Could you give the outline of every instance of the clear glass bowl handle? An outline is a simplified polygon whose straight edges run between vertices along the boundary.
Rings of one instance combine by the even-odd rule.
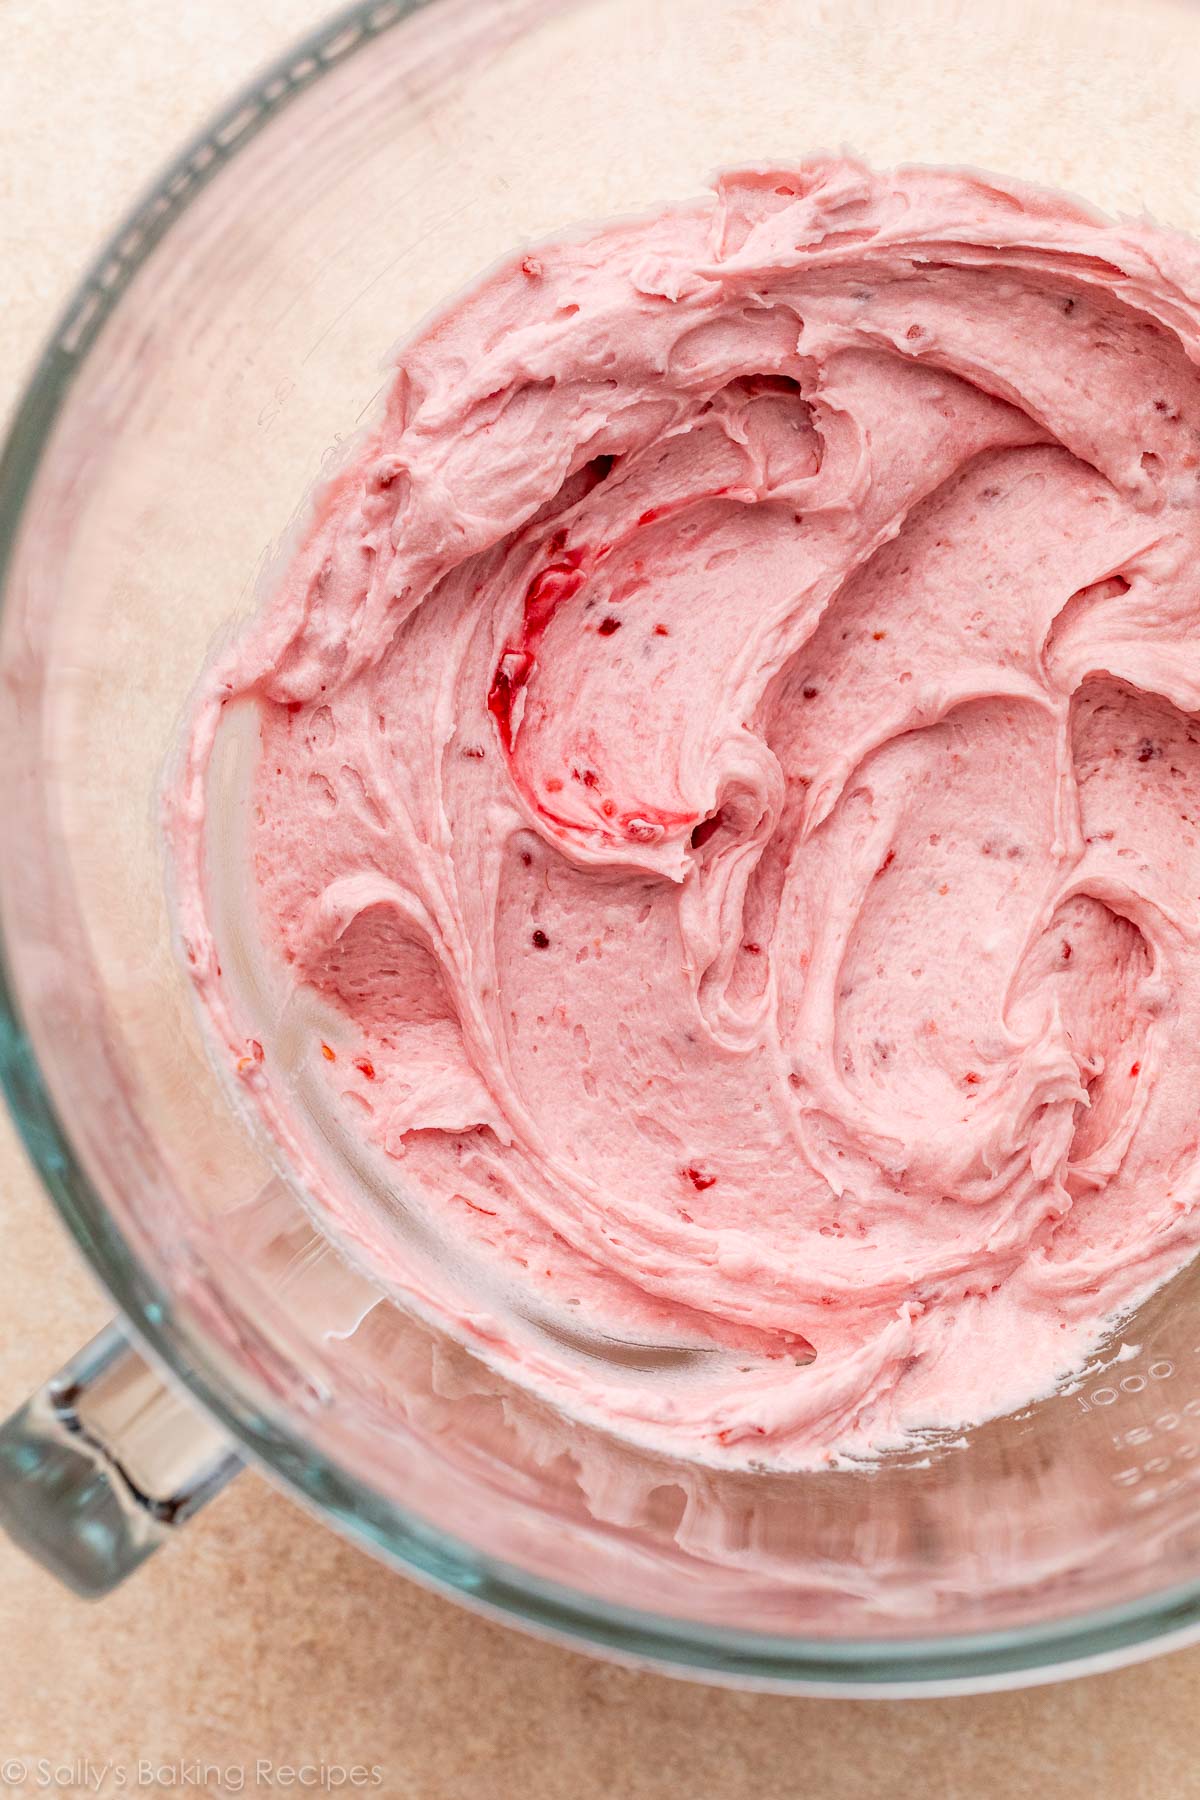
[[[112,1590],[222,1489],[243,1464],[225,1437],[146,1360],[116,1322],[106,1327],[0,1427],[0,1525],[26,1551],[82,1597],[98,1598]]]

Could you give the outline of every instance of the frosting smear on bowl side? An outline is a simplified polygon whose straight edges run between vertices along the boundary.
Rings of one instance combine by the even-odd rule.
[[[291,983],[327,1008],[311,1070],[423,1220],[513,1296],[512,1311],[426,1283],[420,1301],[492,1362],[558,1404],[631,1437],[710,1462],[798,1467],[870,1452],[1023,1405],[1080,1365],[1117,1316],[1194,1254],[1200,1219],[1200,249],[1145,223],[1106,224],[1073,200],[991,177],[820,160],[726,174],[708,199],[513,255],[402,347],[381,416],[315,497],[258,616],[207,672],[166,804],[181,931],[203,1008],[271,1132],[289,1146],[288,1089],[221,976],[206,865],[209,755],[230,700],[252,702],[258,726],[246,866],[256,931]],[[314,1204],[386,1286],[410,1288],[403,1236],[310,1170]]]

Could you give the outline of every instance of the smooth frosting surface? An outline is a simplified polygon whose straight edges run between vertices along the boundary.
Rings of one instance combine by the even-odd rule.
[[[1070,199],[979,176],[822,160],[726,175],[709,199],[516,253],[403,347],[381,417],[315,497],[259,615],[207,673],[167,805],[182,936],[202,1002],[252,1101],[289,1152],[300,1142],[268,1030],[244,1015],[223,977],[207,877],[210,751],[230,701],[253,702],[260,734],[245,860],[257,930],[289,982],[329,1007],[305,1063],[426,1225],[469,1260],[437,1282],[411,1275],[404,1235],[360,1197],[306,1170],[315,1205],[387,1286],[406,1290],[508,1374],[617,1431],[709,1462],[798,1466],[885,1449],[926,1428],[957,1428],[1035,1398],[1080,1364],[1113,1319],[1195,1251],[1200,1129],[1200,251],[1144,223],[1106,224]]]

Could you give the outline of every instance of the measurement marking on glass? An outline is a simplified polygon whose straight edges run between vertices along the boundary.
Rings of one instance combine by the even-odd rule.
[[[1081,1410],[1085,1413],[1114,1404],[1122,1394],[1135,1394],[1144,1391],[1150,1381],[1163,1381],[1171,1378],[1176,1372],[1175,1363],[1168,1359],[1158,1359],[1150,1365],[1145,1374],[1133,1374],[1123,1377],[1116,1386],[1107,1385],[1096,1388],[1087,1396],[1080,1394],[1075,1397]]]

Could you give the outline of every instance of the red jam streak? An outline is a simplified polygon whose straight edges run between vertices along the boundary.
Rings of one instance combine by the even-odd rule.
[[[587,578],[582,565],[589,552],[581,546],[567,551],[565,531],[560,528],[547,542],[547,552],[556,558],[530,579],[525,595],[520,642],[506,646],[497,664],[486,702],[507,755],[512,758],[515,738],[514,716],[519,698],[527,686],[537,665],[537,653],[549,626],[561,606],[579,592]],[[630,806],[621,811],[610,798],[600,804],[611,835],[615,831],[630,842],[647,844],[659,841],[670,832],[692,826],[695,816],[692,812],[674,812],[647,806]],[[551,822],[565,829],[578,829],[578,821],[558,815],[539,803],[538,810]],[[608,615],[598,627],[599,635],[610,636],[620,628],[620,620]],[[591,769],[575,775],[589,789],[599,788],[600,776]],[[719,817],[696,828],[708,836],[719,824]],[[563,783],[555,778],[547,778],[547,791],[561,792]]]

